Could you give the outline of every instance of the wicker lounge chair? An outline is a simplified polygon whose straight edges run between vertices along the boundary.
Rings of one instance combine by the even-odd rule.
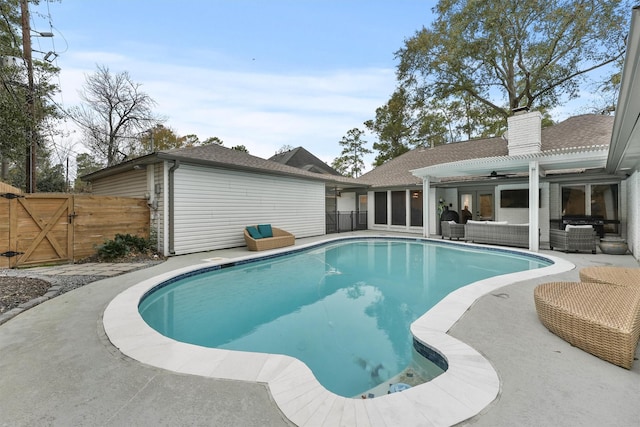
[[[572,226],[568,225],[566,230],[550,229],[550,242],[549,244],[551,249],[558,249],[566,252],[573,251],[591,251],[594,255],[596,251],[597,234],[594,228],[590,226],[583,227],[581,226]]]
[[[604,360],[627,369],[631,369],[640,334],[640,288],[635,288],[599,283],[571,282],[553,282],[540,285],[534,290],[535,307],[540,320],[549,330],[571,344]]]
[[[623,286],[634,287],[640,289],[640,268],[628,268],[609,266],[595,266],[582,268],[579,273],[581,281],[585,282],[600,283],[606,283]]]
[[[441,226],[442,238],[448,237],[450,240],[454,238],[458,240],[464,237],[465,231],[464,224],[459,224],[454,222],[446,221],[441,221]]]
[[[295,245],[295,236],[288,232],[275,227],[271,227],[273,237],[265,237],[256,239],[250,236],[250,235],[246,227],[244,230],[244,238],[249,250],[254,251],[260,251]]]

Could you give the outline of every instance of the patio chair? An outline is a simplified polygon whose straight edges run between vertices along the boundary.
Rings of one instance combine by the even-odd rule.
[[[553,333],[573,345],[604,360],[627,369],[631,369],[640,336],[640,287],[634,288],[603,283],[573,282],[553,282],[539,285],[534,289],[534,298],[536,310],[541,323]]]
[[[464,224],[459,224],[454,221],[441,221],[441,226],[442,238],[443,240],[447,236],[450,240],[454,238],[459,239],[464,238],[465,232]]]
[[[581,282],[604,283],[635,288],[640,289],[640,268],[629,268],[610,266],[594,266],[590,267],[584,267],[579,272]]]
[[[565,230],[551,229],[549,234],[550,240],[549,244],[551,249],[558,249],[566,252],[575,251],[591,251],[594,255],[596,252],[597,234],[594,228],[590,225],[584,226],[577,226],[567,225]]]

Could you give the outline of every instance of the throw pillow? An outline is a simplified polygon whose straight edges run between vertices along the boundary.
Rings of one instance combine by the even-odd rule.
[[[259,225],[258,226],[258,230],[262,237],[267,238],[273,237],[273,235],[272,228],[270,224],[261,224]]]
[[[264,238],[255,226],[247,226],[246,229],[250,236],[254,239],[259,239]]]

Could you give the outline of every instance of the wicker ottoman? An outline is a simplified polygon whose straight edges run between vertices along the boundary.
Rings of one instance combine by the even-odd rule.
[[[600,283],[607,283],[624,286],[640,288],[640,268],[630,268],[607,266],[595,266],[582,268],[579,273],[581,281],[585,282]]]
[[[535,307],[541,322],[552,332],[571,344],[602,359],[624,368],[631,369],[640,334],[640,288],[634,288],[600,283],[570,282],[553,282],[540,285],[534,290]]]

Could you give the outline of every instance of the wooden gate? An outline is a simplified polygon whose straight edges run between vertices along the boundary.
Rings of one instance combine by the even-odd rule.
[[[9,268],[42,264],[52,264],[70,262],[96,253],[96,248],[106,240],[113,239],[116,233],[137,235],[145,238],[149,238],[149,209],[144,199],[136,199],[130,198],[46,193],[21,195],[13,193],[0,193],[0,268]]]
[[[1,203],[8,204],[7,208],[8,216],[7,220],[8,228],[5,232],[7,236],[7,245],[3,252],[7,260],[7,267],[25,266],[34,264],[70,262],[73,260],[73,235],[70,223],[73,217],[73,199],[71,195],[31,194],[27,196],[10,193],[5,193]]]

